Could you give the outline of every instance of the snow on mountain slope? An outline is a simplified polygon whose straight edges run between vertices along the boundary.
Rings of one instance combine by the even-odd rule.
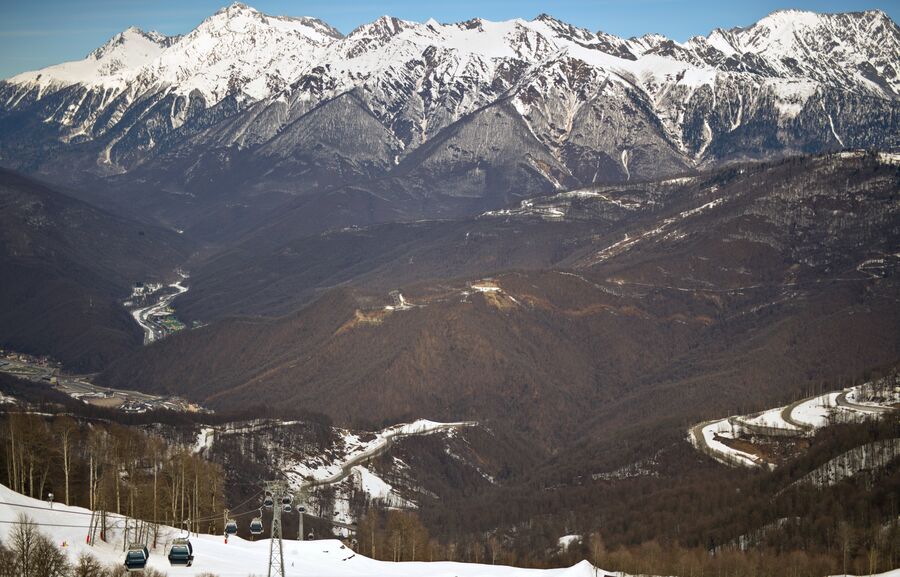
[[[412,562],[396,563],[376,561],[355,553],[336,540],[283,541],[284,557],[287,574],[294,576],[338,577],[345,576],[450,577],[593,577],[596,570],[586,560],[568,569],[545,570],[523,569],[502,566],[449,562]],[[51,509],[47,503],[26,497],[0,484],[0,540],[7,544],[19,515],[24,513],[74,562],[83,551],[89,553],[106,565],[121,565],[124,560],[122,537],[123,518],[116,515],[107,515],[113,527],[106,543],[98,541],[93,548],[85,543],[91,513],[87,509],[56,504]],[[162,527],[159,546],[151,551],[148,566],[172,574],[191,576],[211,573],[220,577],[244,577],[267,574],[270,542],[266,539],[250,542],[234,536],[225,543],[222,536],[202,534],[191,536],[195,559],[192,567],[171,568],[166,557],[169,542],[184,533],[172,527]]]
[[[692,165],[734,158],[763,157],[783,151],[898,146],[894,121],[900,87],[900,29],[880,11],[828,15],[794,11],[776,12],[750,27],[716,31],[681,44],[655,34],[626,40],[605,33],[587,31],[548,16],[495,22],[477,18],[461,23],[413,22],[386,16],[359,27],[345,37],[319,19],[268,16],[238,2],[215,13],[182,38],[167,38],[130,29],[84,60],[27,73],[0,82],[0,120],[14,117],[16,125],[4,131],[11,143],[0,147],[0,160],[24,162],[30,153],[47,163],[46,147],[21,145],[21,136],[37,132],[32,124],[15,131],[23,119],[36,117],[51,149],[74,140],[98,142],[98,171],[124,172],[174,148],[178,157],[201,156],[212,146],[284,148],[264,157],[283,158],[318,149],[314,137],[275,140],[303,117],[320,113],[321,105],[351,91],[363,106],[345,118],[328,118],[325,123],[360,126],[359,114],[370,115],[389,132],[388,151],[379,154],[368,177],[382,175],[447,128],[509,101],[524,122],[514,128],[532,134],[553,158],[550,163],[529,150],[512,159],[501,149],[486,156],[462,143],[449,159],[453,171],[474,164],[511,170],[529,163],[543,189],[571,179],[580,183],[645,179],[679,173]],[[352,160],[356,152],[352,145],[338,154]],[[483,178],[475,172],[465,178],[478,184]],[[58,96],[47,87],[71,89]],[[113,86],[113,95],[96,90]],[[293,172],[281,178],[297,181]]]
[[[187,95],[196,90],[211,104],[218,102],[230,92],[239,91],[254,101],[282,90],[319,57],[315,48],[341,37],[337,31],[317,19],[267,16],[247,6],[236,3],[217,12],[147,65],[135,81],[143,87],[167,87],[182,95]]]
[[[896,75],[900,53],[900,41],[896,26],[884,12],[877,10],[859,13],[831,14],[820,14],[795,10],[781,10],[767,16],[751,27],[730,32],[733,42],[742,54],[752,54],[761,58],[782,77],[807,77],[822,81],[833,82],[846,87],[866,86],[873,91],[895,96],[900,92],[900,79]],[[882,78],[884,82],[875,82],[875,76]]]
[[[93,88],[120,90],[133,79],[135,73],[143,66],[161,55],[165,49],[177,41],[179,37],[168,37],[154,31],[147,32],[135,27],[130,27],[112,38],[103,45],[92,52],[83,60],[61,63],[40,70],[22,73],[9,79],[10,84],[35,85],[44,90],[79,84]]]
[[[489,81],[502,59],[519,59],[533,66],[566,54],[631,81],[651,76],[692,84],[711,82],[717,71],[744,71],[779,78],[806,77],[858,86],[895,96],[900,82],[896,70],[900,47],[897,25],[882,11],[839,14],[822,14],[792,10],[775,12],[749,27],[714,31],[705,37],[697,36],[682,45],[655,34],[627,41],[602,32],[592,33],[543,14],[531,21],[519,19],[497,22],[476,18],[462,23],[412,22],[386,16],[357,28],[345,37],[318,18],[270,16],[238,2],[216,12],[184,37],[168,37],[130,27],[83,60],[20,74],[7,81],[20,84],[55,75],[69,83],[93,84],[121,70],[133,71],[147,64],[138,81],[146,86],[155,82],[173,86],[182,94],[197,89],[213,99],[225,95],[229,82],[255,100],[278,90],[266,91],[260,77],[277,78],[289,84],[318,65],[332,70],[335,76],[347,75],[345,88],[415,56],[421,57],[430,48],[447,53],[456,66],[445,69],[442,80],[477,73],[471,80]],[[875,73],[884,76],[885,83],[874,83],[864,64],[871,63]],[[729,59],[743,60],[742,67]]]

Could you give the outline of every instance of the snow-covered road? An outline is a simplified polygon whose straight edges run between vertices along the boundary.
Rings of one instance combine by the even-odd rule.
[[[818,395],[797,401],[791,404],[748,415],[737,415],[701,423],[689,429],[689,441],[700,451],[725,465],[754,467],[775,466],[760,456],[727,445],[720,439],[736,439],[740,437],[785,437],[809,435],[826,426],[835,419],[858,420],[875,417],[895,409],[889,405],[896,400],[892,397],[881,403],[858,400],[867,383],[853,388]]]

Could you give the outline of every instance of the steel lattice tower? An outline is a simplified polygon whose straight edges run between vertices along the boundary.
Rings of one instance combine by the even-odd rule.
[[[273,515],[271,529],[271,534],[268,577],[284,577],[285,573],[282,540],[282,524],[281,520],[282,506],[282,497],[287,494],[288,488],[287,484],[282,481],[272,481],[266,483],[266,490],[273,496]]]

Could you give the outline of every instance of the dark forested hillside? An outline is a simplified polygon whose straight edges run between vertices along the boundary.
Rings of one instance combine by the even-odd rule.
[[[0,313],[0,346],[26,352],[51,355],[78,370],[96,370],[142,343],[141,332],[121,303],[130,293],[134,282],[166,278],[187,256],[184,240],[176,233],[151,225],[117,217],[68,196],[44,184],[9,171],[0,171],[0,265],[3,281],[0,285],[0,299],[4,304]]]
[[[186,395],[220,409],[255,401],[296,403],[328,414],[339,422],[395,420],[413,416],[480,420],[511,429],[551,448],[566,447],[565,474],[587,462],[622,463],[682,434],[686,424],[723,411],[759,408],[791,398],[805,387],[838,382],[899,358],[896,259],[890,252],[898,237],[898,168],[877,156],[860,154],[785,161],[768,165],[739,167],[683,183],[653,183],[588,191],[578,196],[555,195],[508,213],[460,223],[410,225],[421,241],[393,242],[401,225],[297,240],[314,246],[295,262],[285,246],[273,249],[267,277],[281,293],[244,284],[248,296],[281,308],[315,291],[315,279],[344,274],[362,287],[332,290],[302,310],[276,318],[232,318],[167,340],[114,363],[101,377],[104,384]],[[411,284],[390,296],[391,283],[420,274],[449,275],[456,266],[472,275]],[[333,255],[328,274],[310,273],[316,252]],[[489,267],[500,263],[522,268],[486,278]],[[374,246],[372,260],[351,257],[360,246]],[[625,215],[614,215],[635,198],[644,200]],[[210,278],[200,273],[196,284],[199,295]],[[494,237],[485,238],[485,221],[493,225]],[[543,219],[553,209],[565,216]],[[406,273],[411,258],[418,273]]]

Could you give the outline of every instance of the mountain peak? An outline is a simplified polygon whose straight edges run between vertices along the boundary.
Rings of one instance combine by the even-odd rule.
[[[325,22],[317,18],[305,16],[298,17],[290,16],[275,16],[266,14],[244,3],[236,2],[222,8],[205,20],[198,28],[204,27],[238,33],[246,31],[249,23],[253,28],[260,25],[281,28],[297,28],[297,25],[301,25],[313,31],[317,41],[328,39],[339,39],[343,37],[341,33]]]
[[[148,32],[133,26],[116,34],[81,60],[66,62],[41,69],[20,74],[9,79],[14,82],[27,84],[36,83],[42,86],[67,86],[78,84],[108,88],[122,88],[140,68],[158,56],[167,48],[179,40],[180,36],[167,36],[155,31]]]
[[[585,29],[581,29],[554,17],[546,13],[541,13],[531,21],[534,22],[541,22],[547,26],[556,33],[566,37],[587,38],[593,37],[592,33]]]
[[[88,54],[87,58],[98,60],[102,58],[113,51],[118,47],[122,47],[130,43],[141,42],[150,42],[164,48],[171,44],[179,38],[178,36],[168,37],[156,31],[146,31],[135,26],[130,26],[123,31],[115,35],[101,46]]]
[[[313,60],[315,51],[343,37],[339,32],[321,20],[306,17],[270,16],[242,3],[234,3],[216,12],[159,57],[145,67],[139,78],[143,90],[155,85],[175,86],[180,94],[190,94],[196,90],[210,103],[218,102],[230,94],[243,94],[254,100],[265,98],[289,85]]]
[[[219,9],[215,14],[223,14],[231,16],[245,12],[260,13],[254,8],[241,2],[236,1],[229,5]]]
[[[242,3],[236,2],[220,9],[210,16],[206,18],[200,26],[208,25],[211,23],[227,23],[242,19],[247,19],[264,20],[267,16],[254,8]]]
[[[384,15],[370,23],[361,25],[348,34],[348,37],[366,36],[367,37],[380,37],[385,38],[393,36],[414,25],[415,24],[389,15]]]
[[[772,27],[781,27],[785,26],[793,28],[805,26],[814,26],[820,22],[822,15],[814,12],[795,9],[779,9],[760,19],[753,27],[761,26]]]
[[[222,8],[206,19],[186,37],[193,38],[203,35],[210,35],[216,38],[235,37],[246,35],[298,35],[306,38],[316,44],[323,44],[343,37],[340,32],[321,20],[309,17],[274,16],[265,14],[250,6],[236,2],[226,7]]]

